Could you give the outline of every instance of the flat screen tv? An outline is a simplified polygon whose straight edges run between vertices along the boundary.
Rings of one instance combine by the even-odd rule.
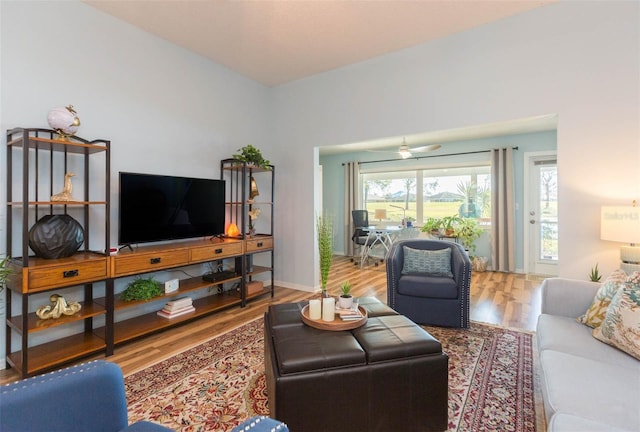
[[[120,245],[220,235],[224,234],[225,222],[225,181],[219,180],[120,172],[119,179],[119,234],[118,241]]]

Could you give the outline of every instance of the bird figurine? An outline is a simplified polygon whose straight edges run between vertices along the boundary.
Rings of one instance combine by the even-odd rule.
[[[51,201],[63,201],[65,202],[72,201],[72,188],[71,177],[75,176],[75,174],[71,172],[67,172],[65,175],[64,187],[62,192],[51,196]]]

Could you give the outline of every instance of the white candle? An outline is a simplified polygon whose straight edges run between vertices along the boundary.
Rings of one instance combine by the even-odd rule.
[[[310,319],[317,320],[321,319],[321,303],[319,299],[313,299],[309,300],[309,315]]]
[[[322,310],[322,320],[325,321],[333,321],[335,318],[335,300],[332,298],[325,298],[323,299]]]

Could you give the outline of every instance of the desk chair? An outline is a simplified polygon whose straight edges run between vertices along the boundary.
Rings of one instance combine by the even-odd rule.
[[[352,219],[354,227],[354,231],[352,236],[352,240],[354,243],[354,256],[352,260],[357,266],[361,258],[356,261],[355,256],[360,257],[362,250],[361,250],[367,243],[369,236],[369,232],[367,228],[369,227],[368,214],[368,210],[352,210]]]

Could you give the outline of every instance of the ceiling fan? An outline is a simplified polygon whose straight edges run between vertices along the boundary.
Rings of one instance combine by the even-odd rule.
[[[441,144],[435,144],[416,147],[411,147],[407,144],[405,139],[403,138],[402,144],[398,148],[397,150],[368,150],[374,152],[393,152],[397,153],[404,159],[411,157],[415,153],[423,153],[433,151],[441,148]]]

